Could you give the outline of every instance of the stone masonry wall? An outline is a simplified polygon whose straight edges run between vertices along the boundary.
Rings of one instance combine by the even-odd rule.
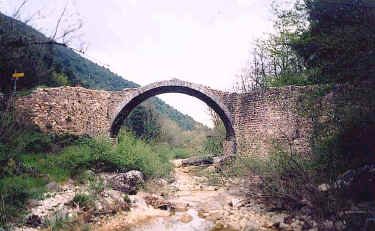
[[[79,87],[62,87],[58,88],[52,88],[38,89],[31,94],[22,98],[18,98],[16,102],[16,107],[27,114],[29,119],[43,131],[46,132],[69,133],[74,134],[88,134],[103,133],[109,125],[109,121],[107,119],[107,106],[109,102],[110,93],[105,91],[99,91],[91,90]]]
[[[19,110],[24,112],[29,120],[40,128],[44,132],[68,133],[78,135],[87,134],[91,136],[102,134],[107,135],[110,125],[110,117],[116,107],[133,89],[127,89],[123,91],[114,92],[99,90],[92,90],[80,87],[58,87],[56,88],[40,88],[36,90],[31,94],[17,99],[16,105]]]
[[[225,105],[229,111],[235,132],[237,145],[232,141],[228,141],[225,146],[225,152],[229,153],[234,149],[256,155],[266,156],[276,144],[281,144],[287,150],[289,142],[299,152],[310,152],[309,137],[312,127],[312,121],[299,113],[298,108],[303,102],[302,98],[305,94],[313,91],[317,87],[301,87],[291,86],[280,88],[274,88],[242,94],[219,91],[209,88],[205,89],[218,97],[221,103]],[[132,95],[136,88],[115,92],[87,89],[80,87],[59,87],[55,88],[36,89],[31,95],[18,98],[16,104],[19,110],[23,111],[30,121],[46,132],[50,132],[94,135],[99,134],[109,134],[111,120],[119,105]],[[346,105],[347,99],[346,95],[351,88],[347,86],[336,86],[334,91],[327,95],[326,99],[319,101],[330,106],[330,99],[333,95],[342,99],[341,104]],[[365,100],[359,97],[356,102],[347,103],[356,107],[366,107],[367,103],[361,103]],[[366,90],[363,94],[365,98],[375,87],[366,85]],[[323,107],[329,114],[329,107]],[[367,97],[369,101],[373,99]]]
[[[231,152],[234,148],[241,151],[248,150],[258,153],[266,153],[273,146],[273,142],[281,137],[290,139],[302,150],[308,150],[308,132],[310,128],[310,122],[299,117],[296,108],[300,95],[309,89],[304,87],[288,87],[284,88],[276,88],[255,92],[243,94],[224,92],[206,88],[219,97],[228,108],[231,114],[237,142],[236,148],[233,145],[233,141],[228,141],[225,152]],[[115,92],[87,89],[80,87],[60,87],[52,88],[37,89],[32,94],[18,99],[16,104],[19,110],[24,111],[32,122],[46,132],[81,134],[88,134],[92,136],[96,134],[108,134],[110,127],[110,122],[117,106],[136,90],[135,88]]]
[[[289,141],[298,152],[309,152],[309,134],[312,124],[307,118],[302,117],[298,111],[298,105],[301,101],[300,97],[312,89],[308,87],[299,87],[291,86],[282,88],[274,88],[246,93],[233,93],[217,92],[232,113],[233,125],[236,132],[237,146],[238,151],[245,152],[254,155],[263,157],[277,145],[281,145],[285,149],[289,148]]]

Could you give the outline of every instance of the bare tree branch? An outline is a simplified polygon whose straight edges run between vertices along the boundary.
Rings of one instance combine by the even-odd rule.
[[[39,10],[37,11],[33,14],[27,18],[22,21],[26,24],[28,24],[35,19],[35,17],[40,15],[41,11],[42,10]]]
[[[17,7],[15,11],[12,15],[12,17],[16,19],[20,19],[21,11],[22,13],[22,8],[24,8],[24,7],[28,2],[30,0],[23,0],[23,2]]]
[[[57,21],[54,34],[53,35],[51,38],[53,40],[55,40],[61,23],[63,18],[64,18],[65,13],[67,9],[68,3],[67,1],[66,4],[64,8]]]

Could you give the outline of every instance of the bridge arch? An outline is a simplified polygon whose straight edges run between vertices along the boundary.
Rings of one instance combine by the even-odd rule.
[[[217,113],[223,122],[226,129],[226,140],[235,141],[235,131],[234,131],[232,118],[230,112],[223,102],[221,102],[220,98],[210,91],[210,89],[202,85],[192,83],[176,79],[171,80],[157,82],[138,88],[128,95],[116,108],[110,122],[110,134],[112,137],[117,135],[123,120],[125,119],[136,106],[151,97],[165,93],[183,93],[198,98],[204,102]]]

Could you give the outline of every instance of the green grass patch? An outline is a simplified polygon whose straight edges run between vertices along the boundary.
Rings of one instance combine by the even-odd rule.
[[[75,138],[71,136],[49,136],[33,131],[23,133],[23,140],[22,147],[18,149],[10,156],[4,156],[0,160],[3,165],[0,169],[0,228],[5,226],[10,221],[18,219],[24,210],[25,205],[28,199],[33,198],[40,198],[46,184],[51,181],[62,183],[69,178],[78,177],[86,171],[90,169],[96,172],[113,171],[126,172],[132,170],[138,170],[144,173],[147,178],[154,178],[167,176],[171,173],[172,165],[169,160],[175,156],[169,149],[157,147],[155,144],[150,144],[145,141],[138,139],[130,133],[125,132],[121,133],[118,144],[112,145],[109,139],[103,138],[92,139],[88,138]],[[92,190],[98,192],[105,188],[101,181],[89,182]],[[52,145],[58,145],[60,151],[53,153],[46,153],[43,147],[48,149]],[[2,145],[3,151],[10,150],[10,145]],[[181,150],[175,150],[181,153]]]
[[[25,175],[16,176],[0,179],[0,227],[6,227],[7,223],[12,222],[19,222],[19,218],[26,214],[24,208],[25,205],[28,200],[33,198],[36,199],[40,199],[44,190],[44,185],[48,182],[44,179],[31,177],[25,174]]]
[[[25,96],[29,95],[35,90],[38,88],[49,88],[49,86],[44,85],[40,85],[35,87],[34,87],[30,89],[19,91],[17,92],[17,96]]]

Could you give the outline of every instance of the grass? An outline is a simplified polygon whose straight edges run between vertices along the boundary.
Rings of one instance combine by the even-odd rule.
[[[51,88],[48,86],[44,85],[40,85],[35,87],[34,87],[30,89],[19,91],[17,93],[18,96],[25,96],[29,95],[35,90],[38,88]]]
[[[132,170],[138,170],[144,173],[147,178],[155,178],[169,176],[172,169],[172,165],[169,160],[177,156],[165,147],[161,148],[156,145],[152,145],[142,140],[138,139],[130,133],[124,132],[120,135],[118,144],[112,145],[109,140],[101,137],[95,139],[85,138],[75,139],[46,137],[42,134],[26,134],[23,147],[21,153],[13,155],[4,160],[5,166],[2,165],[0,177],[0,191],[1,195],[0,208],[0,228],[5,226],[7,223],[16,221],[28,200],[32,198],[41,198],[42,193],[46,184],[51,181],[62,183],[68,179],[79,176],[89,169],[98,172],[108,171],[111,172],[124,172]],[[42,149],[49,146],[51,142],[54,142],[59,139],[62,144],[58,153],[43,153]],[[92,189],[98,192],[103,189],[103,185],[99,181],[91,183]],[[183,153],[180,149],[175,152]]]

